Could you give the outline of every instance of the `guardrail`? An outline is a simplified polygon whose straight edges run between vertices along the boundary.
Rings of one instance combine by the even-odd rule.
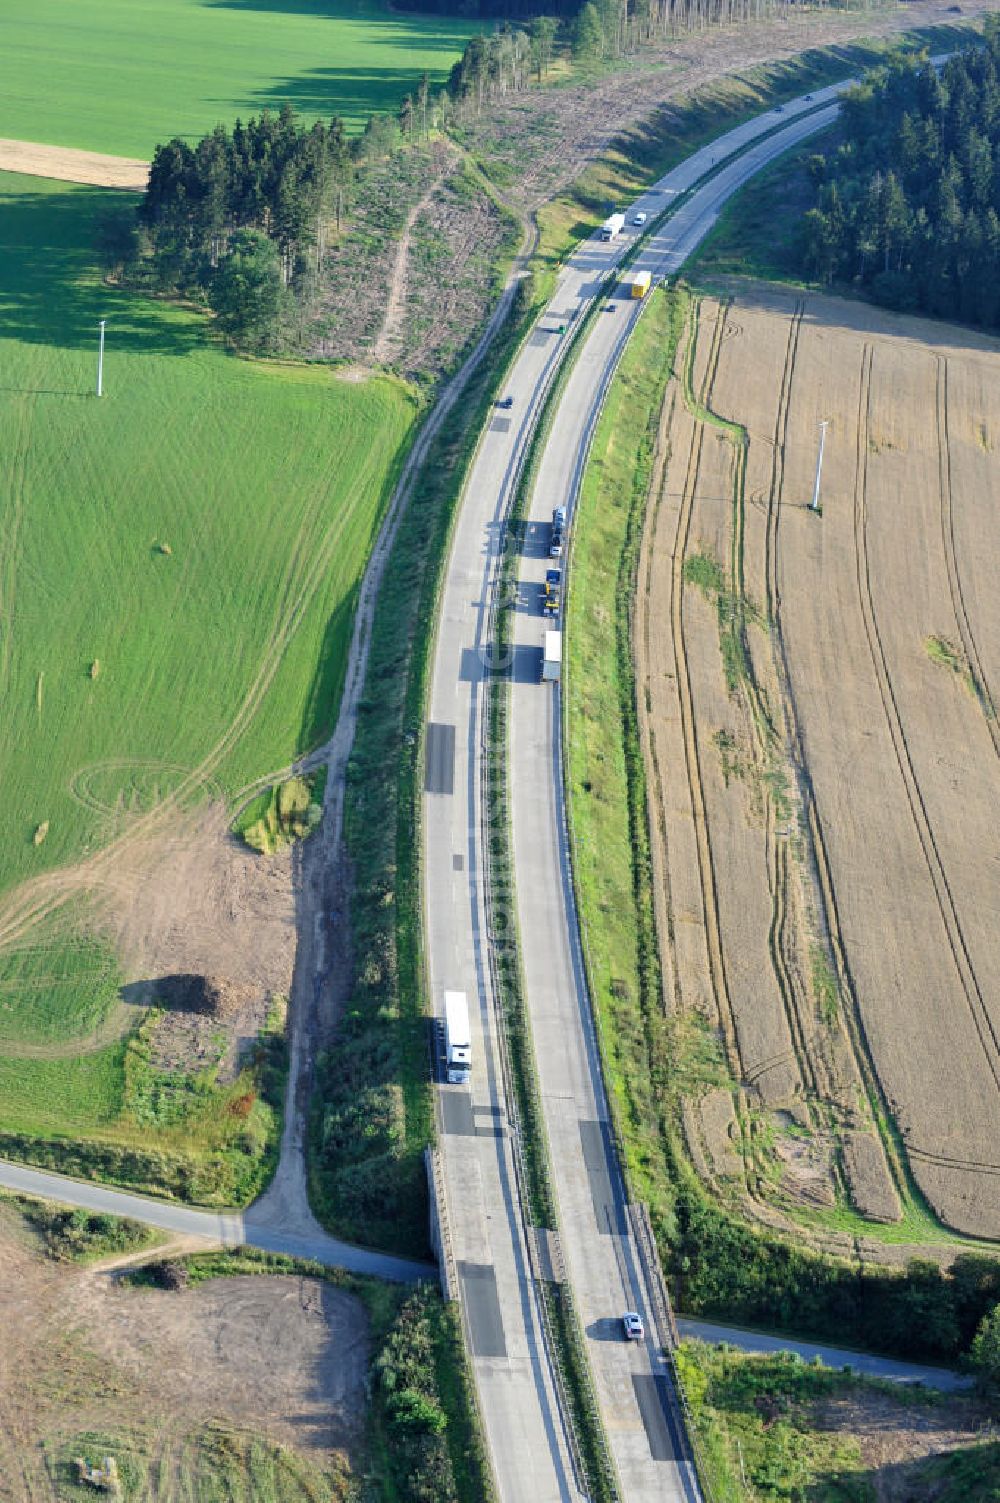
[[[439,1149],[435,1145],[425,1149],[425,1166],[428,1180],[430,1231],[431,1246],[437,1257],[443,1298],[449,1302],[459,1300],[460,1290],[454,1253]]]

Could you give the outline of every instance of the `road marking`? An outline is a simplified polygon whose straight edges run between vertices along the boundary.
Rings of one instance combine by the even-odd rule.
[[[683,1450],[672,1434],[674,1429],[670,1407],[670,1396],[666,1377],[658,1375],[632,1374],[632,1382],[637,1404],[646,1434],[653,1461],[669,1461],[683,1456]]]
[[[441,1111],[443,1132],[453,1136],[476,1136],[477,1128],[474,1120],[470,1094],[467,1088],[446,1088],[441,1091]]]

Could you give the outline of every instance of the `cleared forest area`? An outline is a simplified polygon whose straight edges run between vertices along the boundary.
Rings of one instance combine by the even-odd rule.
[[[994,453],[1000,422],[994,383],[997,342],[832,299],[743,286],[731,300],[696,303],[667,396],[663,432],[669,448],[647,520],[636,614],[637,688],[646,763],[665,1007],[713,1029],[729,1079],[688,1098],[685,1136],[703,1179],[768,1222],[808,1224],[832,1238],[870,1234],[911,1244],[934,1236],[929,1209],[952,1230],[976,1238],[1000,1238],[1000,1009],[990,986],[1000,955],[996,808],[1000,807],[1000,605],[990,584],[996,573]],[[820,515],[810,510],[820,420],[828,420]]]

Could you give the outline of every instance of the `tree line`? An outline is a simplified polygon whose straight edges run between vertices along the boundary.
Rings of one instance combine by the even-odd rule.
[[[872,74],[845,98],[842,114],[843,141],[831,158],[813,157],[810,170],[817,185],[817,203],[804,217],[803,254],[807,269],[827,283],[846,278],[865,288],[877,301],[899,310],[917,310],[995,328],[1000,322],[1000,16],[986,17],[984,46],[971,46],[950,58],[939,73],[928,61],[896,61]]]
[[[638,52],[643,46],[665,41],[686,31],[786,15],[795,0],[545,0],[549,14],[533,14],[538,0],[481,1],[479,14],[485,17],[502,14],[505,18],[492,33],[473,36],[451,72],[443,107],[456,106],[460,114],[473,107],[479,112],[490,100],[523,90],[546,76],[558,51],[585,62],[619,59]],[[420,0],[419,8],[468,14],[467,0],[456,7],[451,0],[440,0],[436,5]],[[875,9],[880,0],[861,0]]]

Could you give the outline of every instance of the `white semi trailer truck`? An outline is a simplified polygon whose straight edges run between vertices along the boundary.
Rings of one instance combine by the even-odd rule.
[[[463,992],[446,991],[444,995],[445,1005],[446,1065],[448,1083],[465,1084],[470,1080],[471,1054],[471,1039],[467,995]]]

